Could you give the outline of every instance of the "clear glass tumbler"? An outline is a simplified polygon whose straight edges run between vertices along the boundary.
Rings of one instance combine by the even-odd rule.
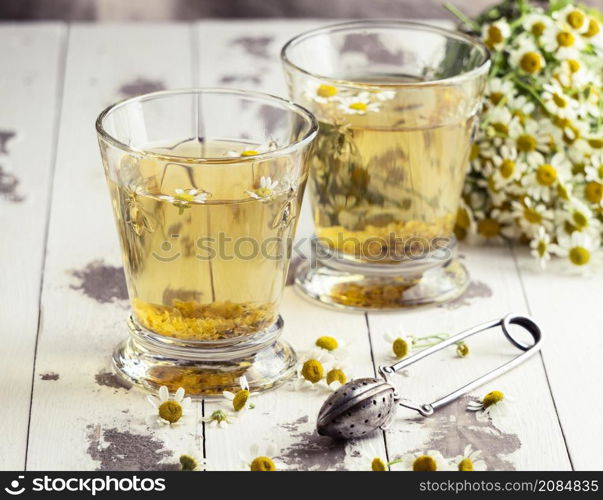
[[[393,309],[448,301],[462,294],[468,283],[468,273],[456,257],[456,242],[453,231],[490,62],[488,51],[481,42],[464,34],[426,25],[400,21],[366,20],[329,26],[301,34],[288,42],[282,50],[282,59],[292,99],[312,111],[319,121],[319,132],[312,157],[309,186],[316,233],[312,257],[297,269],[296,285],[308,296],[335,307],[365,310]]]
[[[183,386],[189,394],[210,395],[238,387],[238,378],[245,375],[252,391],[272,387],[293,373],[296,355],[286,343],[277,340],[284,323],[279,315],[279,305],[285,284],[295,228],[308,172],[308,152],[317,132],[316,120],[307,110],[282,99],[258,93],[216,89],[194,89],[157,92],[122,101],[101,112],[96,124],[102,157],[120,239],[132,313],[128,322],[131,337],[116,348],[113,358],[114,368],[126,380],[149,390],[165,384],[171,391]]]

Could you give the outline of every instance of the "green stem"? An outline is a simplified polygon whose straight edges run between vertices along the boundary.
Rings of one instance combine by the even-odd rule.
[[[535,90],[530,86],[521,81],[519,78],[512,78],[512,80],[515,84],[528,92],[540,105],[547,114],[549,114],[545,104]]]
[[[449,2],[445,2],[443,5],[444,8],[463,23],[472,28],[474,31],[479,32],[480,28],[479,24],[473,20],[459,9],[453,4]]]

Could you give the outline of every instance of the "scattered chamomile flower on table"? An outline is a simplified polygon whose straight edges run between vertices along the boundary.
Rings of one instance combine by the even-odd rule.
[[[147,418],[147,424],[154,425],[158,424],[171,426],[182,423],[184,418],[192,402],[190,397],[185,397],[185,391],[181,386],[171,398],[167,386],[161,386],[158,392],[157,396],[153,395],[147,396],[147,400],[154,409],[154,413]]]
[[[235,392],[227,391],[223,391],[223,395],[227,400],[231,402],[232,407],[235,412],[241,413],[245,411],[251,407],[251,405],[248,405],[248,400],[252,395],[249,388],[249,385],[245,376],[239,377],[239,389]]]
[[[325,380],[326,384],[329,389],[334,391],[346,383],[353,378],[353,377],[347,366],[342,364],[338,362],[334,362],[328,369],[325,376]]]
[[[467,410],[476,413],[476,418],[479,420],[486,420],[489,418],[498,418],[506,416],[509,410],[509,403],[513,401],[509,396],[498,390],[493,390],[479,399],[471,399],[467,405]]]
[[[319,348],[327,351],[334,356],[343,357],[348,354],[348,345],[346,341],[342,339],[331,336],[322,336],[317,338],[315,342],[315,346]]]
[[[274,191],[280,182],[274,181],[269,177],[262,176],[259,183],[259,187],[258,187],[252,191],[246,191],[247,194],[253,198],[258,199],[270,199],[274,195]]]
[[[486,463],[481,456],[481,451],[477,450],[473,450],[471,445],[469,443],[465,448],[462,454],[453,459],[453,464],[458,471],[484,471],[488,469]]]
[[[450,464],[438,450],[431,450],[430,451],[413,453],[407,455],[401,458],[398,463],[399,463],[403,470],[412,471],[444,471],[451,470]]]
[[[314,389],[320,387],[319,382],[323,381],[330,368],[334,361],[333,356],[327,351],[323,349],[315,349],[301,359],[298,370],[298,375],[297,379],[294,383],[294,390],[301,390]]]
[[[574,231],[571,236],[565,235],[559,237],[558,242],[553,249],[555,254],[566,259],[564,265],[565,269],[568,273],[584,275],[589,274],[595,268],[600,268],[602,263],[602,258],[600,244],[597,237],[593,237],[584,232]]]
[[[258,444],[252,444],[247,455],[241,455],[242,462],[242,469],[248,471],[277,471],[286,469],[286,465],[275,458],[277,451],[275,446],[271,444],[262,449]]]
[[[196,451],[193,451],[180,455],[179,459],[180,469],[182,471],[203,471],[207,470],[207,460],[203,457]]]
[[[391,349],[394,359],[401,359],[411,354],[413,349],[414,337],[406,335],[401,332],[395,333],[389,330],[384,333],[384,339],[391,345]]]
[[[380,471],[389,471],[389,464],[386,459],[382,457],[372,444],[368,444],[360,450],[360,454],[362,461],[361,470]]]
[[[458,357],[463,358],[468,356],[470,352],[470,350],[468,346],[465,342],[461,341],[456,343],[456,353]]]
[[[234,414],[224,410],[220,409],[214,411],[207,417],[202,418],[202,422],[208,423],[209,426],[213,428],[218,428],[222,429],[226,428],[228,424],[232,424],[236,418]]]

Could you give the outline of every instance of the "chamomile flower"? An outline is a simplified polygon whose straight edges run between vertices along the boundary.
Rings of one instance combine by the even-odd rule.
[[[484,471],[488,469],[486,463],[481,456],[481,451],[477,450],[473,450],[471,445],[469,443],[465,448],[462,454],[458,456],[452,461],[455,469],[458,471]]]
[[[541,72],[544,68],[546,64],[545,60],[539,49],[534,43],[526,42],[511,49],[510,50],[509,63],[520,71],[531,75],[535,75]]]
[[[541,96],[545,104],[545,108],[551,113],[562,118],[573,118],[578,115],[579,104],[576,100],[564,93],[564,91],[560,86],[553,84],[545,84],[543,87],[544,91],[542,92]]]
[[[249,408],[248,401],[252,395],[249,388],[249,385],[245,376],[239,377],[239,389],[235,392],[227,391],[223,391],[223,395],[227,400],[231,402],[232,409],[236,412],[241,413],[245,411]]]
[[[298,368],[298,375],[294,385],[294,390],[302,390],[315,389],[321,387],[320,382],[323,382],[334,360],[333,356],[327,351],[323,349],[315,349],[301,359]]]
[[[474,399],[470,400],[467,406],[467,410],[476,413],[476,418],[479,420],[486,420],[490,418],[496,419],[506,416],[509,411],[509,404],[512,400],[509,396],[498,390],[494,390],[486,394],[482,397],[478,399]]]
[[[203,471],[207,470],[207,461],[199,452],[195,451],[188,451],[190,452],[180,455],[178,460],[181,471]]]
[[[422,472],[427,471],[444,471],[451,470],[450,464],[438,450],[431,450],[426,452],[419,452],[411,453],[403,457],[400,461],[400,463],[402,470],[413,471],[418,471]]]
[[[589,15],[587,19],[588,26],[586,30],[581,34],[586,40],[589,43],[600,49],[603,48],[603,33],[600,21]]]
[[[509,146],[516,148],[519,155],[528,165],[532,164],[543,159],[542,151],[547,151],[550,143],[550,137],[538,121],[530,118],[526,120],[518,126],[511,127],[509,131]]]
[[[386,458],[382,457],[372,444],[368,444],[360,450],[360,456],[362,460],[362,465],[361,470],[380,471],[389,471],[389,465]]]
[[[154,413],[147,418],[147,424],[152,425],[174,425],[181,424],[186,417],[187,412],[191,405],[191,397],[185,397],[185,391],[182,387],[178,388],[173,397],[171,397],[166,386],[161,386],[157,394],[147,396],[147,400],[154,409]]]
[[[550,201],[557,188],[558,183],[567,179],[571,174],[571,164],[562,153],[557,153],[550,159],[548,163],[542,160],[536,164],[531,172],[523,177],[522,183],[526,189],[527,194],[536,200]]]
[[[542,203],[536,203],[528,197],[524,197],[521,202],[517,201],[512,202],[512,213],[521,228],[526,235],[530,237],[536,234],[541,226],[550,231],[552,231],[554,214],[553,210],[548,208]]]
[[[269,177],[262,176],[259,183],[259,187],[251,191],[249,190],[245,192],[253,198],[258,199],[270,199],[274,195],[274,191],[280,182],[274,181]]]
[[[544,227],[540,227],[530,242],[531,255],[535,257],[541,269],[544,270],[548,261],[551,259],[551,238]]]
[[[532,101],[524,95],[519,95],[515,97],[510,98],[507,106],[511,111],[512,115],[520,122],[518,123],[524,124],[527,118],[533,115],[535,109],[535,105],[533,101]]]
[[[339,362],[335,362],[329,366],[325,376],[325,380],[326,384],[329,389],[334,391],[346,383],[353,378],[348,366]]]
[[[486,133],[492,137],[501,137],[505,138],[509,136],[511,128],[518,125],[518,119],[514,119],[508,107],[501,106],[497,106],[488,111],[487,116],[486,114],[487,128]]]
[[[553,25],[553,22],[551,18],[542,14],[540,11],[536,13],[529,14],[524,17],[522,22],[522,26],[526,32],[530,33],[534,38],[539,39],[544,33],[547,29]]]
[[[518,158],[517,148],[505,144],[501,146],[497,152],[492,158],[492,163],[494,167],[492,171],[492,177],[494,186],[498,189],[510,183],[520,180],[526,169],[526,165],[522,160]]]
[[[344,339],[328,336],[322,336],[317,338],[315,342],[315,346],[319,348],[327,351],[336,357],[345,357],[348,353],[348,343]]]
[[[379,111],[380,107],[379,103],[375,102],[372,102],[370,92],[360,92],[359,94],[352,96],[344,97],[339,100],[338,109],[346,114],[354,114],[363,115],[372,112]]]
[[[223,429],[227,427],[227,425],[234,423],[236,417],[233,413],[220,409],[212,412],[209,416],[202,418],[202,422],[207,423],[210,427],[215,428]]]
[[[585,275],[593,271],[601,266],[601,252],[599,248],[600,242],[597,237],[593,237],[586,233],[575,231],[569,236],[565,235],[558,237],[558,243],[555,247],[555,253],[566,260],[565,270],[572,273]]]
[[[574,50],[581,50],[584,46],[584,42],[582,37],[566,26],[562,27],[555,25],[553,25],[546,30],[541,39],[543,47],[547,52],[558,53],[557,55],[562,57],[564,52],[570,52]]]
[[[406,335],[401,332],[395,332],[387,330],[384,335],[385,340],[391,347],[391,353],[395,359],[401,359],[407,357],[412,353],[415,340],[415,337]]]
[[[493,106],[497,106],[500,104],[504,104],[515,98],[516,94],[515,86],[512,81],[499,78],[493,78],[488,81],[485,95]]]
[[[577,232],[586,234],[596,239],[600,236],[602,227],[600,222],[594,215],[592,210],[584,203],[574,198],[557,212],[558,239]]]
[[[262,448],[257,444],[252,444],[247,455],[241,454],[242,466],[242,470],[249,471],[274,471],[285,470],[286,468],[285,464],[275,458],[277,454],[277,448],[272,444]]]
[[[209,192],[193,188],[189,189],[177,188],[174,191],[174,195],[161,195],[158,197],[171,203],[179,209],[179,213],[182,214],[184,210],[190,208],[191,204],[198,204],[205,203],[210,196]]]
[[[482,38],[487,47],[492,50],[501,50],[504,46],[511,32],[509,25],[504,19],[502,19],[490,24],[485,24],[482,28]]]
[[[589,26],[587,14],[582,10],[571,4],[553,13],[553,19],[557,20],[562,27],[576,34],[580,35],[587,31]]]
[[[477,233],[482,240],[502,242],[507,239],[512,239],[516,237],[518,230],[515,226],[513,217],[510,212],[495,208],[487,215],[481,212],[476,212],[477,228]]]
[[[321,104],[324,104],[336,101],[339,96],[339,89],[335,86],[318,81],[308,80],[304,94],[308,100]]]

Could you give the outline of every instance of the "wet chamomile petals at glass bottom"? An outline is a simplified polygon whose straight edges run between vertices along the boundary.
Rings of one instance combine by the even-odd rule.
[[[498,390],[493,390],[479,399],[474,399],[470,400],[467,406],[467,410],[475,412],[478,420],[497,419],[506,416],[509,412],[509,407],[512,400],[508,395]]]
[[[276,447],[272,444],[262,448],[257,444],[252,444],[247,455],[241,455],[242,462],[242,469],[246,471],[276,471],[283,470],[286,468],[284,464],[275,458],[277,453]]]
[[[158,392],[157,396],[151,395],[147,396],[147,400],[154,409],[156,411],[148,417],[147,422],[150,425],[176,425],[181,423],[191,405],[191,397],[185,397],[185,392],[183,388],[179,388],[172,399],[166,386],[161,386]]]

